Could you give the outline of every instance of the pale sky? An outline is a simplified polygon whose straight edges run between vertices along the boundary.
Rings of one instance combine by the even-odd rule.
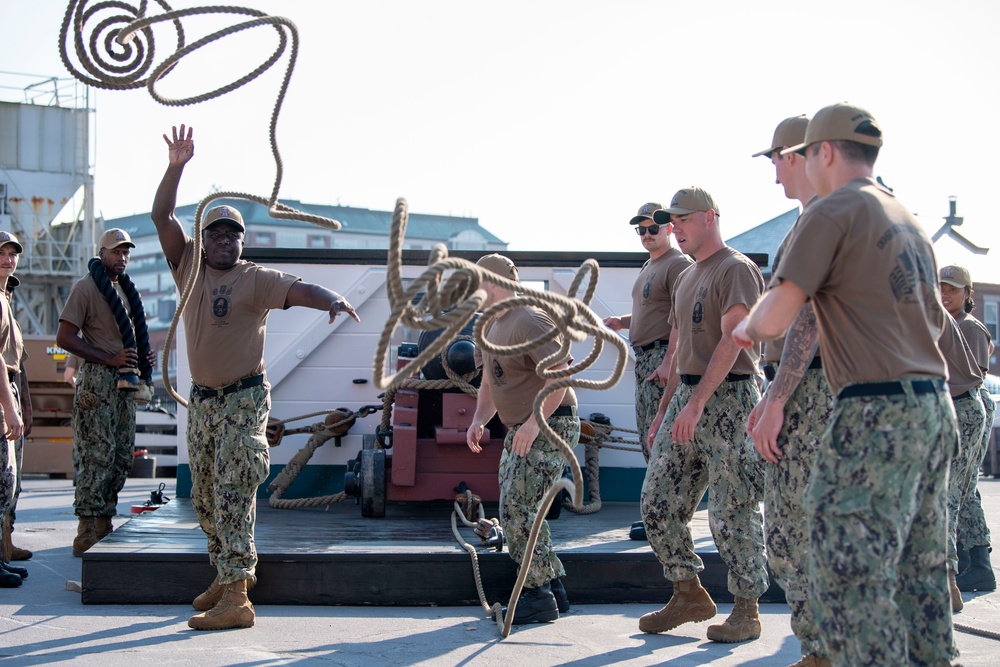
[[[948,212],[948,196],[956,195],[966,237],[995,250],[972,264],[974,280],[1000,282],[1000,235],[996,231],[994,158],[1000,151],[995,115],[1000,104],[998,3],[986,0],[797,2],[793,1],[510,0],[502,2],[248,0],[245,5],[292,19],[301,32],[299,59],[277,128],[285,173],[280,195],[289,199],[391,210],[398,195],[407,197],[412,212],[473,216],[516,250],[642,250],[627,221],[644,201],[667,201],[678,188],[694,184],[710,190],[721,208],[724,236],[733,236],[790,209],[768,160],[750,155],[768,146],[778,120],[845,100],[869,109],[883,128],[885,142],[875,170],[932,234]],[[162,107],[144,90],[99,92],[90,100],[96,109],[96,208],[107,218],[147,211],[167,158],[161,134],[183,122],[195,126],[196,154],[182,182],[179,203],[195,203],[214,187],[269,196],[275,172],[267,141],[267,128],[288,52],[271,71],[239,91],[193,107]],[[58,32],[66,3],[53,0],[1,0],[4,34],[0,49],[0,70],[68,77],[58,55]],[[183,98],[222,86],[267,59],[278,41],[272,28],[259,28],[222,40],[187,57],[158,88],[163,95]],[[184,19],[187,43],[242,17]],[[173,51],[176,39],[168,26],[156,27],[156,63]],[[965,259],[951,244],[939,244],[942,264]],[[175,9],[210,4],[171,0]]]

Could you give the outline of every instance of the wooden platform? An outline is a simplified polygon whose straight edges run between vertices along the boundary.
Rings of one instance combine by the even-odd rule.
[[[479,603],[469,554],[457,544],[450,527],[452,505],[443,503],[389,504],[385,519],[362,519],[359,507],[349,502],[326,507],[276,511],[265,504],[258,507],[256,537],[259,556],[258,583],[250,596],[255,603],[298,605],[475,605]],[[205,589],[215,575],[206,555],[206,543],[188,499],[175,499],[159,509],[116,522],[117,529],[82,557],[83,604],[186,604]],[[635,503],[606,503],[600,512],[581,516],[563,510],[560,517],[550,522],[553,538],[568,574],[564,582],[573,603],[665,603],[672,590],[647,542],[628,540],[629,525],[640,517]],[[507,601],[517,573],[510,555],[487,550],[472,530],[459,524],[460,532],[476,549],[488,602]],[[696,549],[706,564],[701,580],[717,602],[732,601],[726,585],[727,570],[716,550],[709,531],[706,511],[701,509],[693,522]],[[761,601],[783,602],[783,592],[774,582]],[[496,516],[496,505],[486,505],[487,517]]]

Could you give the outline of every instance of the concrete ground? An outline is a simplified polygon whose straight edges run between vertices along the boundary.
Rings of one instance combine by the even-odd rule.
[[[790,630],[787,605],[761,605],[763,633],[759,640],[742,644],[717,644],[704,639],[707,622],[682,626],[669,635],[645,635],[637,629],[638,617],[656,607],[652,605],[577,605],[556,623],[518,627],[502,640],[496,626],[476,607],[317,607],[257,606],[257,625],[247,630],[201,633],[189,630],[185,622],[193,612],[188,606],[82,606],[79,593],[70,590],[81,574],[81,561],[72,557],[69,548],[77,525],[71,509],[73,489],[69,480],[26,479],[19,506],[15,544],[35,551],[32,560],[23,563],[31,573],[20,589],[0,589],[0,662],[15,665],[98,665],[105,667],[145,665],[351,665],[570,665],[585,667],[608,665],[789,665],[800,658],[799,644]],[[987,594],[965,594],[966,609],[954,618],[957,625],[1000,633],[1000,592]],[[963,665],[996,667],[1000,641],[960,631],[956,635]],[[144,502],[160,481],[167,483],[166,496],[173,496],[173,480],[130,479],[122,495],[117,524],[130,518],[130,505]],[[994,536],[1000,536],[1000,480],[982,478],[980,484]],[[719,605],[720,621],[732,605]],[[994,566],[1000,565],[1000,555],[994,555]]]

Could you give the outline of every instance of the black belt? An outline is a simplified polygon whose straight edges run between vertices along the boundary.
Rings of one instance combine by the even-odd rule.
[[[963,399],[972,398],[979,395],[977,390],[969,390],[957,396],[952,397],[953,401],[956,402]]]
[[[767,362],[763,368],[765,376],[769,382],[774,380],[777,374],[778,362]],[[822,369],[823,368],[821,356],[814,356],[808,367],[808,370]]]
[[[549,417],[572,417],[576,416],[576,406],[568,405],[562,405],[557,408]]]
[[[668,345],[668,340],[656,340],[646,345],[638,346],[632,346],[634,351],[637,353],[639,352],[643,352],[652,350],[658,347],[663,347]]]
[[[696,385],[701,381],[702,377],[701,375],[695,375],[681,374],[680,377],[681,382],[686,385]],[[752,380],[753,376],[740,374],[729,373],[725,378],[725,382],[739,382]]]
[[[853,397],[862,397],[896,395],[905,394],[904,383],[897,381],[883,382],[862,383],[845,387],[838,394],[837,398],[841,399]],[[915,380],[909,382],[913,393],[919,394],[932,393],[944,390],[945,383],[942,378],[933,379]]]
[[[227,386],[219,388],[208,388],[192,383],[192,393],[203,399],[228,395],[244,389],[260,386],[264,383],[264,374],[260,374],[241,379]]]

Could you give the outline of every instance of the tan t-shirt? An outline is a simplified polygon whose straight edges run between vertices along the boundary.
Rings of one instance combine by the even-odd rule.
[[[476,347],[476,360],[482,364],[484,378],[489,382],[492,399],[503,424],[510,427],[523,423],[531,416],[533,401],[546,382],[536,373],[537,363],[560,349],[561,335],[524,355],[498,357]],[[555,327],[554,323],[544,311],[531,307],[518,307],[495,319],[487,328],[485,336],[492,344],[506,346],[523,343],[537,338]],[[573,389],[567,389],[561,405],[574,406],[578,403]],[[571,357],[565,361],[572,363]]]
[[[955,319],[972,353],[977,365],[984,374],[989,371],[990,359],[989,349],[991,338],[989,331],[980,321],[971,315],[963,312]]]
[[[849,383],[883,381],[908,377],[946,377],[945,362],[936,344],[944,324],[944,310],[940,304],[936,262],[929,239],[913,217],[891,193],[870,179],[857,179],[806,208],[771,284],[784,280],[792,281],[813,299],[820,330],[825,375],[834,393]]]
[[[228,385],[242,378],[262,373],[264,369],[263,355],[267,316],[270,310],[283,308],[289,289],[299,278],[290,274],[259,266],[249,261],[241,260],[229,270],[222,271],[208,267],[203,259],[198,281],[183,312],[190,370],[193,381],[204,387],[216,388]],[[170,267],[176,284],[182,289],[192,264],[194,241],[188,238],[179,267]]]
[[[632,290],[633,305],[629,331],[630,343],[635,346],[643,346],[658,340],[668,340],[672,328],[668,322],[672,301],[672,287],[678,275],[692,263],[691,259],[677,248],[671,247],[663,255],[647,261],[642,268]]]
[[[678,370],[680,374],[703,375],[722,337],[721,318],[731,307],[742,304],[749,309],[757,302],[764,288],[763,277],[755,262],[728,246],[721,249],[706,259],[695,263],[681,273],[674,285],[673,306],[670,317],[670,324],[678,328]],[[734,374],[747,375],[758,375],[759,346],[754,346],[749,350],[741,350],[730,371]]]
[[[18,374],[25,355],[22,332],[13,314],[13,308],[10,302],[10,294],[0,295],[0,346],[2,346],[2,357],[8,374]]]
[[[946,312],[945,325],[938,343],[947,365],[949,393],[953,396],[957,396],[980,386],[983,380],[982,373],[977,365],[973,354],[953,317]]]
[[[82,337],[95,348],[112,355],[116,354],[123,349],[122,337],[111,308],[92,277],[87,275],[76,282],[72,288],[59,318],[77,327]],[[114,285],[126,313],[130,313],[128,300],[119,284],[115,281]]]

